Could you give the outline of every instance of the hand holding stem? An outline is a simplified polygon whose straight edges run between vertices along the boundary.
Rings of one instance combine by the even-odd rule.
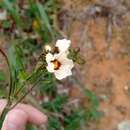
[[[34,124],[37,125],[45,124],[47,121],[47,116],[45,115],[41,112],[29,105],[22,104],[18,104],[17,106],[8,112],[3,123],[2,128],[1,130],[25,130],[26,123],[29,122]],[[7,101],[5,100],[0,100],[0,112],[1,114],[4,109],[7,103]]]

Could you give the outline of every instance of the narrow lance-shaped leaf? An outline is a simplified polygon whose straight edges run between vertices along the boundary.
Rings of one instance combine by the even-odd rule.
[[[43,6],[38,2],[37,3],[37,7],[39,11],[41,19],[41,23],[46,26],[53,38],[53,36],[54,36],[52,28],[50,24],[49,19],[47,15]]]
[[[9,62],[11,70],[12,82],[11,86],[12,88],[11,93],[15,91],[16,88],[17,90],[20,85],[21,80],[24,80],[21,78],[24,78],[24,76],[21,76],[25,74],[24,67],[22,60],[22,58],[20,56],[21,51],[20,48],[16,47],[15,42],[10,48],[8,52]]]

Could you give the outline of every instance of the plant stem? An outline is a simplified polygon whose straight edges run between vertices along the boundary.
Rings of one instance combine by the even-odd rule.
[[[9,87],[8,101],[7,105],[8,103],[8,105],[11,104],[10,97],[11,97],[12,89],[12,77],[11,70],[8,58],[5,52],[0,48],[0,52],[3,56],[4,57],[9,69],[10,80]]]
[[[28,81],[32,79],[30,78],[34,78],[32,77],[34,76],[40,71],[42,66],[40,67],[36,70],[37,71],[31,74],[31,75],[26,78],[24,82],[21,86],[15,93],[13,96],[15,97],[16,96],[20,93]]]
[[[5,118],[6,115],[10,109],[9,108],[8,104],[7,104],[2,113],[0,117],[0,130],[2,128],[3,122]]]
[[[36,85],[40,82],[41,78],[39,78],[31,88],[18,100],[11,108],[12,109],[20,103],[28,94],[32,91],[35,86],[36,88]]]
[[[27,82],[31,79],[33,75],[30,75],[24,82],[20,88],[15,92],[14,96],[17,96],[22,90]]]

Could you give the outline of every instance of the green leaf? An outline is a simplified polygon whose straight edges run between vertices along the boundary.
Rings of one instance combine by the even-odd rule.
[[[0,70],[0,81],[5,81],[6,79],[6,77],[3,71]]]
[[[23,63],[24,63],[23,61],[22,54],[22,50],[17,46],[16,45],[18,44],[15,44],[19,41],[15,41],[11,44],[11,48],[10,46],[8,53],[9,62],[11,70],[12,84],[11,83],[12,91],[13,92],[21,86],[21,84],[25,78],[26,76],[25,69]]]
[[[85,117],[86,119],[85,115],[86,117],[85,111],[81,109],[82,110],[77,110],[73,112],[68,116],[66,116],[64,120],[65,126],[65,130],[76,130],[80,128],[80,126],[81,122],[85,122]]]
[[[88,120],[92,120],[95,119],[93,120],[98,119],[101,117],[101,113],[102,112],[98,111],[99,104],[99,101],[96,96],[93,92],[87,89],[84,90],[85,95],[89,98],[90,102],[90,107],[87,111],[87,116]]]
[[[58,118],[56,117],[50,116],[52,117],[49,117],[48,121],[48,125],[47,130],[60,130],[61,126],[61,124]]]
[[[52,28],[50,24],[49,18],[45,11],[44,7],[42,5],[42,3],[41,5],[38,1],[37,3],[37,7],[40,15],[42,25],[45,25],[46,27],[49,31],[53,38],[53,36],[54,36]]]
[[[86,97],[87,96],[90,100],[92,105],[92,108],[97,109],[99,106],[99,102],[96,96],[93,92],[88,89],[84,89],[84,93]]]
[[[6,97],[7,93],[6,88],[7,84],[6,77],[5,73],[1,70],[0,71],[0,98]]]
[[[11,25],[10,21],[6,21],[8,20],[4,21],[3,20],[2,26],[4,29],[8,29]]]
[[[63,95],[61,96],[62,95],[57,95],[56,99],[55,97],[51,102],[44,103],[43,106],[45,108],[49,110],[49,111],[60,112],[61,112],[62,109],[64,104],[67,102],[68,98],[68,97]]]
[[[45,73],[43,74],[44,80],[42,81],[41,82],[38,87],[39,87],[39,88],[41,92],[41,93],[45,93],[49,95],[55,95],[57,90],[56,86],[57,84],[57,83],[53,75],[47,72],[48,73]]]
[[[85,61],[82,55],[80,55],[80,51],[78,47],[77,51],[76,49],[69,49],[69,51],[68,58],[73,60],[75,62],[79,64],[80,65],[86,64],[85,63]]]

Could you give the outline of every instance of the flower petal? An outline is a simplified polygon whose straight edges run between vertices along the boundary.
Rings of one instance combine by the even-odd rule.
[[[71,42],[72,41],[65,39],[61,39],[63,40],[57,40],[56,45],[57,48],[58,46],[60,53],[63,52],[67,51],[70,46]]]
[[[50,62],[50,64],[49,62],[47,67],[46,67],[49,72],[51,73],[55,72],[54,68],[54,64]]]
[[[72,73],[70,69],[69,70],[67,66],[67,68],[65,67],[61,67],[60,69],[54,72],[55,75],[57,79],[61,80],[62,79],[66,78],[68,76],[72,75]]]
[[[65,52],[63,53],[61,53],[57,55],[55,55],[55,57],[61,64],[61,65],[60,69],[55,71],[54,73],[55,73],[56,78],[60,80],[67,77],[68,76],[72,75],[71,69],[74,67],[74,64],[72,60],[68,58],[67,57],[68,54]]]
[[[57,69],[54,73],[57,79],[61,80],[62,79],[67,77],[68,76],[72,75],[72,71],[71,70],[74,66],[73,61],[68,59],[64,62],[65,64],[62,63],[62,65],[58,71]]]
[[[75,66],[74,65],[73,60],[72,60],[68,58],[67,59],[67,54],[62,54],[58,59],[61,63],[62,65],[67,66],[71,69]]]
[[[69,67],[69,69],[72,69],[74,66],[74,64],[72,60],[68,59],[64,60],[63,64]]]
[[[49,63],[55,59],[54,55],[50,54],[52,53],[47,53],[46,56],[46,62]]]

